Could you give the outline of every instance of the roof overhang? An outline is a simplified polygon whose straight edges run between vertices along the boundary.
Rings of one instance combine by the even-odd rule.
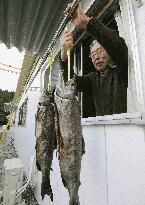
[[[2,25],[4,29],[0,29],[0,40],[5,43],[9,47],[14,46],[18,48],[20,52],[24,49],[28,51],[25,55],[22,68],[18,82],[16,91],[14,99],[14,102],[17,103],[25,89],[29,83],[31,79],[33,72],[40,62],[39,60],[39,56],[42,57],[47,49],[47,48],[64,17],[63,12],[69,2],[73,2],[71,0],[67,1],[63,0],[55,0],[51,1],[45,0],[23,0],[19,1],[3,1],[1,6],[7,14],[7,18],[4,18],[4,12],[1,13]],[[119,0],[106,0],[104,1],[100,0],[94,1],[90,1],[93,3],[88,4],[88,0],[83,0],[83,6],[85,6],[85,1],[87,6],[84,10],[91,16],[95,16],[100,14],[107,5],[113,4]],[[76,32],[76,35],[80,32]],[[5,26],[8,25],[8,27]]]

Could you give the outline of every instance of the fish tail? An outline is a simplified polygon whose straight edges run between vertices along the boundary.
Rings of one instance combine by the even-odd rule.
[[[40,170],[41,172],[41,167],[37,159],[36,160],[36,166],[39,172]]]
[[[41,193],[42,199],[43,200],[45,195],[48,194],[46,195],[50,196],[51,201],[53,202],[53,194],[52,189],[50,183],[50,179],[46,179],[46,177],[42,177],[41,189]]]
[[[61,152],[63,146],[63,142],[61,133],[60,129],[60,125],[58,123],[58,127],[57,140],[57,146],[58,160],[60,158]]]
[[[70,198],[70,200],[69,205],[80,205],[80,203],[78,197],[75,196],[74,198]]]
[[[69,205],[80,205],[78,193],[78,187],[75,187],[73,190],[71,187],[71,191],[69,188],[69,194],[70,198]]]

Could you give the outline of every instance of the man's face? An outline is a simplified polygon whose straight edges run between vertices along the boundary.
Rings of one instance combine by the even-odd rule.
[[[110,60],[111,60],[109,55],[103,47],[97,42],[96,41],[90,50],[90,56],[94,65],[97,70],[102,71],[106,69],[110,62]]]

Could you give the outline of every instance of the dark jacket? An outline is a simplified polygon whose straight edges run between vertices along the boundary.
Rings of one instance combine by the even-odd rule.
[[[78,91],[87,92],[92,92],[93,96],[94,104],[96,111],[96,116],[123,113],[127,112],[127,97],[128,75],[128,50],[124,40],[113,30],[101,23],[95,18],[92,18],[89,22],[87,26],[87,32],[92,38],[97,40],[105,49],[108,53],[115,64],[115,66],[113,67],[108,66],[108,69],[103,72],[104,73],[98,71],[90,73],[84,76],[75,76]],[[61,62],[62,71],[64,67],[66,68],[66,64],[63,62]],[[66,69],[64,70],[63,75],[66,76]]]

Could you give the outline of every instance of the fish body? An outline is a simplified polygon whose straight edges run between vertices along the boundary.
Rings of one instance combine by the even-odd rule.
[[[54,103],[54,92],[51,92],[45,91],[41,97],[41,99],[38,105],[38,108],[35,120],[36,125],[35,130],[36,140],[36,144],[35,149],[36,147],[36,165],[38,169],[38,170],[42,172],[41,194],[43,200],[45,194],[49,195],[52,201],[53,201],[53,195],[50,182],[50,173],[52,162],[53,156],[53,152],[55,148],[55,121],[54,116],[55,118]]]
[[[59,161],[62,180],[62,181],[64,185],[68,190],[70,199],[69,205],[79,205],[79,199],[78,192],[80,184],[80,173],[81,169],[82,151],[82,133],[80,116],[79,109],[78,101],[77,101],[75,93],[75,85],[73,80],[71,80],[64,84],[57,85],[55,93],[55,102],[57,107],[59,118],[59,123],[61,138],[60,152]]]

